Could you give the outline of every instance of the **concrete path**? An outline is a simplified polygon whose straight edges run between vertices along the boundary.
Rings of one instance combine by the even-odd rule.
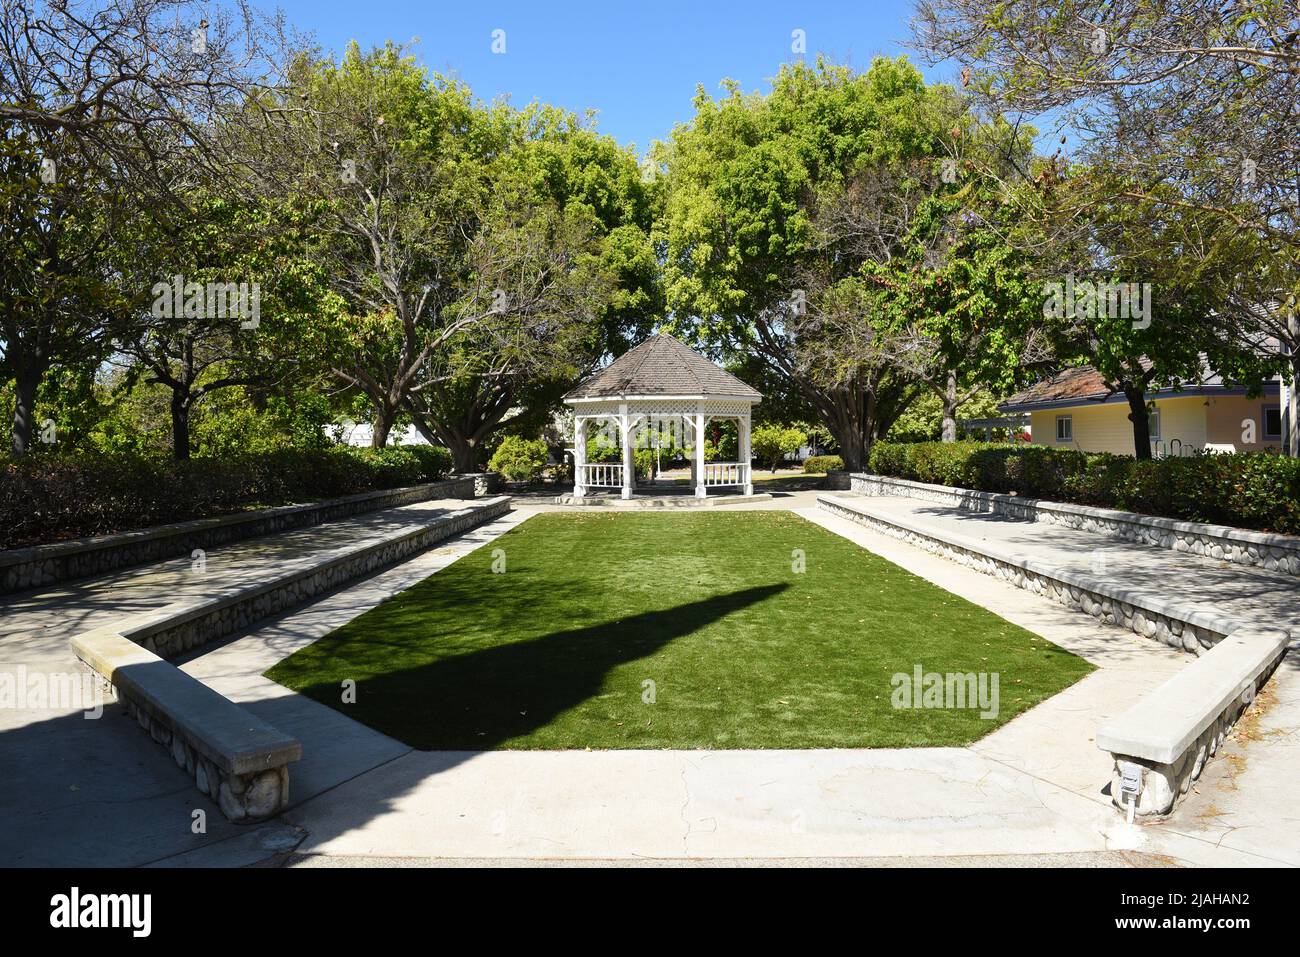
[[[1099,535],[1093,532],[953,508],[906,497],[839,495],[868,508],[875,514],[992,545],[1001,553],[1044,562],[1075,573],[1119,582],[1130,592],[1175,600],[1210,615],[1277,627],[1300,629],[1300,578],[1284,574]]]
[[[1293,649],[1258,700],[1251,719],[1239,723],[1188,799],[1167,822],[1123,826],[1100,789],[1110,777],[1110,756],[1095,746],[1095,731],[1106,719],[1125,710],[1137,697],[1161,684],[1191,660],[1189,656],[1127,630],[1108,625],[994,578],[820,510],[798,510],[799,514],[841,534],[914,573],[1098,664],[1099,670],[972,745],[974,751],[1006,765],[1015,766],[1052,785],[1101,800],[1107,807],[1105,830],[1113,847],[1136,846],[1151,854],[1219,866],[1300,866],[1300,815],[1279,797],[1300,787],[1300,657]],[[1110,550],[1116,542],[1093,534],[1087,546]],[[1057,526],[1043,525],[1038,531],[1059,531]]]
[[[273,575],[286,561],[326,555],[370,538],[402,534],[439,515],[467,507],[467,500],[439,499],[364,514],[332,522],[240,541],[207,551],[202,571],[196,571],[190,558],[184,557],[129,569],[114,574],[0,598],[0,652],[7,657],[41,656],[44,648],[61,648],[48,642],[46,638],[62,638],[123,617],[185,599],[198,598],[224,588],[260,582]]]
[[[111,701],[98,718],[88,720],[77,706],[0,708],[0,864],[88,866],[144,864],[229,840],[246,847],[254,860],[301,837],[281,823],[252,831],[230,824],[176,767],[166,750],[159,747]],[[0,670],[11,675],[85,675],[67,643],[79,631],[272,574],[287,560],[326,554],[374,536],[398,533],[438,514],[467,507],[463,499],[424,502],[236,543],[208,551],[204,573],[195,573],[189,558],[175,559],[84,582],[76,582],[0,599]],[[319,787],[329,786],[358,769],[345,760],[350,739],[387,739],[318,705],[321,714],[308,717],[299,700],[270,700],[276,686],[264,681],[265,702],[253,708],[282,730],[293,734],[305,725],[321,730],[312,766],[333,760],[337,769]],[[437,549],[403,565],[389,592],[401,589],[440,565],[422,566],[443,550]],[[372,603],[383,598],[385,573],[359,585]],[[312,772],[291,786],[299,794],[312,793]],[[206,833],[194,833],[194,810],[206,813]],[[309,627],[310,620],[289,616],[297,627]]]
[[[1293,649],[1260,695],[1251,714],[1240,723],[1228,743],[1211,762],[1189,796],[1176,809],[1166,827],[1179,833],[1200,835],[1215,841],[1217,846],[1292,864],[1300,863],[1300,809],[1295,798],[1300,787],[1300,655]]]
[[[944,858],[973,862],[1008,855],[1102,864],[1170,862],[1261,866],[1295,858],[1226,847],[1205,829],[1126,826],[1102,791],[1109,779],[1110,759],[1092,740],[1097,726],[1187,664],[1187,656],[806,505],[795,512],[1091,660],[1100,670],[968,748],[793,751],[410,752],[289,811],[284,818],[308,834],[291,861],[316,866],[329,862],[513,860],[652,862],[732,859],[799,860]]]
[[[291,805],[296,805],[352,777],[411,751],[410,747],[350,719],[342,713],[300,695],[262,676],[264,672],[277,662],[326,635],[395,594],[406,589],[526,520],[527,513],[513,512],[463,534],[390,569],[321,598],[292,613],[263,624],[243,637],[201,650],[180,662],[180,668],[285,732],[296,736],[303,745],[303,759],[291,766]]]
[[[1091,740],[1100,724],[1188,663],[1189,657],[815,508],[815,492],[798,492],[757,506],[788,509],[1094,662],[1099,670],[968,748],[792,751],[418,752],[261,678],[268,666],[550,505],[530,502],[509,515],[183,663],[186,670],[303,740],[305,758],[292,770],[292,806],[279,822],[257,829],[233,828],[212,808],[207,836],[188,835],[189,809],[206,803],[157,746],[133,726],[79,733],[68,724],[105,725],[65,714],[45,728],[54,751],[67,754],[51,771],[33,737],[17,757],[31,773],[11,783],[0,776],[0,815],[18,814],[18,824],[0,833],[0,859],[20,863],[158,863],[173,866],[288,862],[296,866],[511,863],[530,858],[557,865],[617,862],[669,866],[705,862],[751,863],[1138,866],[1191,863],[1236,866],[1300,863],[1300,829],[1289,812],[1277,810],[1295,788],[1300,746],[1300,675],[1281,673],[1231,746],[1241,757],[1211,764],[1233,775],[1210,793],[1210,770],[1176,817],[1165,824],[1127,826],[1101,791],[1109,778],[1109,759]],[[0,663],[19,633],[0,629]],[[1111,550],[1111,541],[1093,536],[1078,548]],[[54,635],[23,647],[55,651]]]

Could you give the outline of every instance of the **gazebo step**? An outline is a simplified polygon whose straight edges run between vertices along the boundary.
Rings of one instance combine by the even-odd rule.
[[[758,493],[751,495],[719,494],[700,499],[688,494],[661,496],[634,496],[628,500],[617,496],[589,495],[579,499],[570,494],[555,497],[555,504],[581,508],[688,508],[757,503],[772,500],[772,495],[768,493]]]

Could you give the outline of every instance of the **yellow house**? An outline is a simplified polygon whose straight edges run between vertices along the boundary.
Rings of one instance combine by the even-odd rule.
[[[1247,451],[1281,447],[1284,423],[1277,381],[1267,383],[1263,396],[1248,399],[1245,389],[1229,386],[1216,376],[1209,376],[1204,383],[1185,386],[1179,391],[1164,388],[1146,393],[1149,406],[1154,405],[1149,424],[1154,455],[1187,454],[1194,450],[1217,451]],[[1068,369],[1009,398],[998,406],[1003,412],[1030,415],[1032,443],[1091,451],[1134,455],[1132,424],[1124,394],[1110,395],[1100,375],[1089,366]]]

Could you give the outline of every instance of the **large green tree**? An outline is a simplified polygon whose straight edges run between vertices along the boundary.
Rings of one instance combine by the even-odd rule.
[[[1219,230],[1215,213],[1178,207],[1156,215],[1152,203],[1124,198],[1125,185],[1094,169],[1044,177],[1035,188],[1021,190],[1021,213],[1027,221],[1061,221],[1065,210],[1087,210],[1054,235],[1039,258],[1038,275],[1043,278],[1042,323],[1058,359],[1065,364],[1091,364],[1100,374],[1109,394],[1124,396],[1128,406],[1136,458],[1152,457],[1149,391],[1198,384],[1213,372],[1255,393],[1278,367],[1281,359],[1264,345],[1259,329],[1248,335],[1240,318],[1223,314],[1221,289],[1232,283],[1238,267],[1212,250]]]
[[[105,354],[119,313],[120,291],[113,280],[110,257],[123,218],[120,187],[110,187],[94,169],[66,159],[67,133],[29,130],[14,122],[0,122],[0,373],[15,383],[10,449],[18,457],[28,452],[33,438],[36,399],[43,379],[53,367],[75,368],[98,361]]]
[[[744,95],[733,83],[720,101],[698,93],[695,120],[677,128],[663,155],[668,167],[666,209],[662,233],[667,253],[665,284],[675,327],[689,329],[723,353],[752,351],[814,407],[839,444],[847,468],[863,468],[871,443],[886,430],[919,389],[917,364],[898,362],[900,318],[887,292],[896,279],[921,262],[915,258],[930,241],[917,226],[939,187],[943,160],[958,161],[966,114],[958,97],[947,87],[927,87],[919,72],[904,59],[880,58],[864,74],[822,62],[783,66],[768,96]],[[931,352],[944,346],[937,340],[926,345]],[[968,317],[987,313],[970,307]]]
[[[1053,205],[1053,223],[1088,228],[1120,203],[1141,214],[1143,231],[1134,231],[1121,246],[1127,263],[1145,261],[1178,281],[1156,290],[1156,300],[1181,311],[1182,336],[1144,343],[1151,348],[1188,345],[1193,331],[1207,335],[1198,352],[1216,351],[1224,337],[1234,338],[1251,350],[1285,354],[1291,385],[1289,449],[1300,455],[1300,318],[1296,308],[1300,276],[1300,9],[1290,0],[1208,3],[1197,0],[1068,0],[1048,7],[1025,0],[993,4],[977,0],[920,0],[913,25],[920,44],[934,60],[959,63],[972,94],[994,110],[1055,119],[1065,142],[1074,137],[1076,156],[1034,176],[1040,186],[1069,179],[1086,188],[1064,189]],[[1186,311],[1195,299],[1214,322],[1186,325]],[[1123,382],[1142,378],[1129,361]],[[1123,341],[1115,348],[1103,343],[1104,352],[1133,350]]]
[[[324,266],[314,254],[318,244],[311,233],[317,217],[314,208],[246,199],[237,202],[209,194],[204,198],[188,195],[183,217],[168,208],[131,231],[116,273],[128,287],[131,314],[115,342],[119,356],[127,360],[125,388],[137,378],[167,391],[174,457],[188,459],[193,447],[190,424],[196,411],[222,390],[243,389],[259,394],[285,387],[290,379],[311,384],[311,343],[319,327],[334,320],[340,304],[329,292]]]
[[[567,390],[604,355],[617,355],[645,335],[662,312],[657,262],[650,238],[654,184],[644,181],[633,154],[567,112],[535,105],[521,112],[512,146],[492,169],[493,198],[479,236],[467,255],[475,281],[456,308],[475,312],[490,304],[477,301],[500,290],[500,307],[458,334],[412,389],[407,404],[421,433],[450,447],[457,470],[481,468],[483,453],[503,426],[516,424],[520,409],[544,418]],[[532,250],[528,255],[501,256],[501,244]]]
[[[487,315],[454,309],[471,279],[467,257],[490,199],[489,165],[509,144],[512,114],[503,106],[480,108],[465,85],[426,73],[401,47],[391,44],[364,53],[353,43],[339,61],[298,59],[275,119],[258,141],[265,156],[252,165],[268,194],[280,203],[312,198],[322,202],[320,261],[343,308],[335,320],[322,322],[321,359],[342,384],[365,395],[374,413],[373,444],[381,447],[429,362],[461,331]]]
[[[874,242],[859,271],[856,302],[813,320],[813,336],[804,336],[804,348],[816,347],[810,366],[825,375],[877,354],[940,401],[943,441],[957,439],[957,411],[985,388],[1004,394],[1051,361],[1050,338],[1044,333],[1034,266],[1032,223],[1020,220],[1005,195],[1018,163],[1028,162],[1031,148],[1028,131],[1014,131],[997,122],[982,124],[951,94],[938,107],[952,155],[937,160],[916,159],[888,170],[867,169],[854,181],[875,187],[835,199],[834,215],[826,216],[833,239],[857,236],[888,237],[888,243]]]

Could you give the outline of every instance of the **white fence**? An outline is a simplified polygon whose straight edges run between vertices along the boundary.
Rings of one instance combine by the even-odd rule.
[[[623,483],[623,464],[585,464],[579,467],[578,484],[584,487],[598,487],[621,488]]]
[[[749,484],[749,478],[750,465],[746,463],[721,463],[716,462],[704,464],[704,486],[743,486]]]

